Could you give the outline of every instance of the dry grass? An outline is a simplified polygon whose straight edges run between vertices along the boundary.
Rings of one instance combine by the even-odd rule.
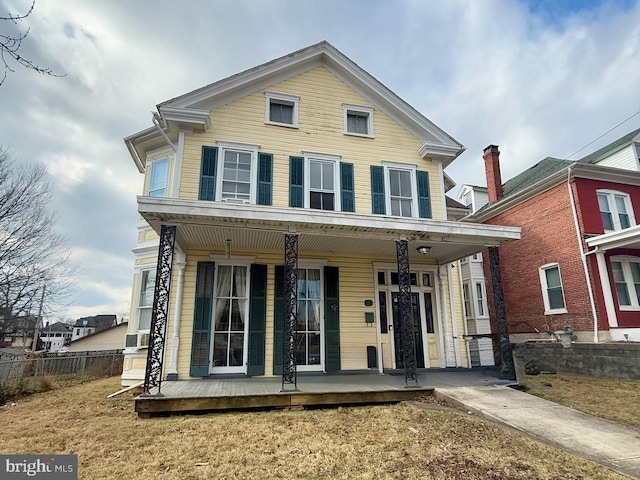
[[[134,412],[131,395],[106,400],[106,395],[118,389],[118,378],[108,378],[36,395],[0,408],[0,421],[3,426],[0,444],[0,452],[31,454],[54,453],[78,454],[80,478],[92,480],[126,478],[139,480],[168,478],[193,479],[341,478],[528,479],[619,479],[623,477],[603,467],[559,451],[511,431],[465,414],[399,405],[303,411],[278,411],[179,416],[165,418],[139,419]]]
[[[543,374],[535,376],[526,375],[518,378],[528,393],[568,406],[588,414],[631,425],[640,426],[640,415],[638,415],[638,407],[640,403],[640,382],[636,380],[624,380],[608,378],[585,377],[576,375],[560,374],[552,375]]]

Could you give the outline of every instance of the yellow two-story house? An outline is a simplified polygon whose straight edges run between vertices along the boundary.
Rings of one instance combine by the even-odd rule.
[[[152,387],[162,380],[194,380],[225,374],[253,376],[289,375],[294,372],[383,371],[398,369],[469,367],[459,273],[452,262],[518,237],[520,229],[452,221],[445,194],[454,184],[443,171],[465,148],[327,42],[322,42],[159,104],[151,127],[124,139],[138,170],[145,175],[144,190],[137,203],[140,215],[131,311],[122,382],[126,386],[146,378]]]

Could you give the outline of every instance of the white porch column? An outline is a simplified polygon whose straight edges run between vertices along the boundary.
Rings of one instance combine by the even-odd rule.
[[[449,315],[447,306],[446,297],[447,290],[445,286],[445,281],[443,277],[444,266],[438,266],[438,285],[440,292],[440,308],[442,312],[443,326],[443,341],[445,353],[445,367],[450,367],[455,365],[455,361],[453,353],[453,340],[449,322],[451,319],[451,315]]]
[[[186,264],[186,258],[185,253],[180,250],[176,250],[176,261],[175,266],[177,269],[178,276],[177,281],[176,296],[173,319],[173,333],[171,341],[171,348],[167,380],[178,380],[177,364],[179,341],[179,336],[181,321],[181,316],[184,281],[184,271]]]
[[[618,327],[617,317],[612,293],[604,251],[597,251],[596,256],[598,267],[598,271],[603,292],[608,322],[610,327]]]
[[[454,264],[447,264],[447,271],[449,295],[451,312],[453,336],[455,360],[455,366],[458,367],[462,366],[461,363],[461,358],[459,342],[459,336],[457,322],[457,316],[458,318],[455,302],[452,277],[453,275]]]

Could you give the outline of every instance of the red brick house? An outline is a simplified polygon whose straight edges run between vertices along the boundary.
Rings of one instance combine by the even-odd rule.
[[[512,341],[521,341],[532,338],[544,338],[570,324],[579,341],[640,341],[640,225],[636,225],[636,211],[640,221],[640,172],[605,166],[592,155],[579,161],[572,161],[547,158],[503,184],[501,180],[498,146],[488,146],[484,152],[489,204],[467,218],[487,224],[522,227],[521,241],[500,246],[499,251],[506,312]],[[485,277],[490,280],[489,263],[485,257]],[[488,302],[491,318],[495,318],[492,302]],[[492,289],[488,280],[487,297],[492,299]]]

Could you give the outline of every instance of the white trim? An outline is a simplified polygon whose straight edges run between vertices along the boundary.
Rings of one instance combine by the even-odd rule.
[[[560,263],[549,263],[539,267],[539,275],[543,299],[545,309],[544,314],[547,315],[563,314],[567,313],[566,302],[561,274],[559,264]],[[548,286],[546,276],[546,271],[557,267],[564,307],[560,308],[551,308],[548,293]]]
[[[258,151],[260,145],[223,141],[217,140],[217,144],[219,148],[216,172],[216,191],[215,200],[223,203],[240,204],[256,204],[257,187]],[[222,187],[224,179],[224,158],[226,151],[249,153],[251,157],[250,188],[249,201],[230,199],[222,199]]]
[[[295,128],[299,128],[299,107],[300,97],[295,95],[288,94],[268,91],[265,91],[265,124]],[[289,104],[293,107],[292,118],[292,124],[272,121],[270,118],[270,105],[272,100],[278,101],[282,104]]]
[[[458,330],[457,319],[457,312],[453,289],[453,278],[452,280],[454,265],[450,263],[447,267],[447,272],[449,293],[452,323],[452,336],[454,344],[454,354],[456,365],[454,366],[459,367],[461,366],[461,359]],[[463,323],[466,321],[463,317]]]
[[[180,186],[182,167],[184,153],[185,133],[187,133],[183,130],[180,130],[178,136],[178,143],[177,150],[173,164],[172,187],[171,197],[178,198],[180,195]]]
[[[131,250],[137,259],[143,258],[147,258],[153,256],[157,257],[158,250],[159,246],[159,240],[154,240],[156,241],[146,242]],[[133,268],[140,268],[140,265],[137,265]]]
[[[334,209],[330,211],[341,211],[341,186],[340,169],[341,155],[327,154],[305,151],[303,151],[304,159],[304,208],[310,209],[310,195],[311,191],[310,172],[310,164],[312,160],[317,160],[321,162],[329,162],[333,163],[334,197]]]
[[[382,161],[385,185],[385,208],[388,215],[395,218],[419,218],[418,192],[417,189],[417,166],[414,164],[406,164],[387,161]],[[412,213],[411,217],[399,216],[393,215],[391,212],[391,198],[390,177],[389,170],[402,170],[410,172],[411,180],[411,187],[412,193],[411,200],[412,202],[411,207]]]
[[[444,175],[443,166],[441,161],[435,161],[438,167],[438,172],[439,178],[440,194],[442,205],[442,220],[448,220],[448,210],[446,204],[446,195],[444,185]],[[433,208],[432,206],[431,216],[433,217]],[[428,188],[431,190],[431,187]]]
[[[617,315],[614,302],[605,255],[605,251],[596,251],[596,256],[599,276],[603,294],[609,327],[618,327]]]
[[[610,232],[590,238],[586,239],[586,243],[591,247],[596,247],[600,250],[605,251],[613,249],[626,247],[633,243],[640,242],[640,225],[636,225],[629,228]]]
[[[165,122],[174,122],[182,126],[187,126],[196,130],[202,132],[210,127],[210,122],[209,111],[205,110],[181,107],[159,106],[158,110]]]
[[[375,138],[374,131],[374,123],[373,118],[374,108],[370,106],[366,106],[342,103],[343,111],[343,133],[346,135],[371,138]],[[364,134],[348,131],[348,114],[354,114],[367,117],[367,133]]]
[[[226,265],[249,265],[255,262],[255,257],[251,256],[237,256],[233,255],[229,256],[216,254],[211,254],[209,257],[211,262],[212,261],[217,264]]]
[[[617,255],[609,257],[609,263],[613,274],[612,262],[620,263],[622,268],[623,278],[624,280],[631,305],[620,305],[620,299],[617,294],[617,289],[616,292],[616,296],[618,300],[618,308],[622,311],[640,311],[640,304],[638,301],[636,289],[630,264],[633,263],[640,264],[640,257],[629,255]],[[615,277],[614,279],[614,285],[615,283]]]
[[[442,291],[440,297],[441,303],[443,326],[442,332],[444,347],[444,355],[445,367],[449,367],[455,365],[455,359],[451,350],[453,342],[453,336],[450,332],[448,320],[452,318],[447,308],[445,285],[443,274],[444,269],[443,266],[439,266],[437,272],[439,286],[438,290]]]

